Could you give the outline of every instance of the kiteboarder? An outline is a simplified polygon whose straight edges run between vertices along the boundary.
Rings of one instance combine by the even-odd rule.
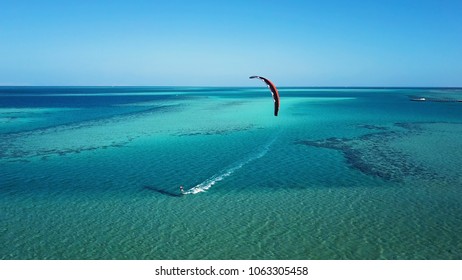
[[[184,196],[185,192],[183,187],[181,184],[180,189],[181,194],[183,194]]]

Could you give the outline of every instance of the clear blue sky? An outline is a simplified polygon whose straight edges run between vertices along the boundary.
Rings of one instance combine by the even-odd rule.
[[[86,0],[66,1],[44,1],[0,0],[0,85],[200,85],[223,86],[254,86],[256,81],[248,80],[249,75],[265,75],[281,86],[462,86],[462,0],[368,1],[291,1],[221,0],[109,1]]]

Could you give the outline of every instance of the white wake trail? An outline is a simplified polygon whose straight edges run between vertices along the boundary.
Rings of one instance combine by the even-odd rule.
[[[252,154],[248,157],[236,163],[225,169],[221,172],[207,179],[201,183],[182,193],[185,194],[195,194],[207,191],[209,189],[218,182],[223,180],[233,174],[233,173],[249,163],[266,155],[270,148],[272,144],[273,144],[277,137],[275,137],[260,148],[257,152]]]

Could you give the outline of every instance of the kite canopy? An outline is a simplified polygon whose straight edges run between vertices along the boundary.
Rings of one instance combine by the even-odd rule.
[[[252,79],[256,78],[260,79],[266,83],[272,94],[274,101],[274,115],[276,116],[278,115],[280,100],[278,91],[275,85],[269,80],[263,77],[259,76],[251,76],[248,78]]]

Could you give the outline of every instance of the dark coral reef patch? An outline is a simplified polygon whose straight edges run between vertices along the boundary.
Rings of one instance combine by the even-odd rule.
[[[402,149],[398,149],[390,145],[391,142],[421,132],[421,128],[418,123],[396,123],[390,128],[367,125],[361,125],[360,127],[378,131],[351,138],[338,138],[334,137],[318,140],[301,140],[295,141],[295,144],[336,150],[342,153],[349,167],[359,171],[366,175],[378,177],[387,181],[395,181],[399,182],[411,177],[416,177],[428,179],[433,179],[439,177],[436,173],[415,160]]]

